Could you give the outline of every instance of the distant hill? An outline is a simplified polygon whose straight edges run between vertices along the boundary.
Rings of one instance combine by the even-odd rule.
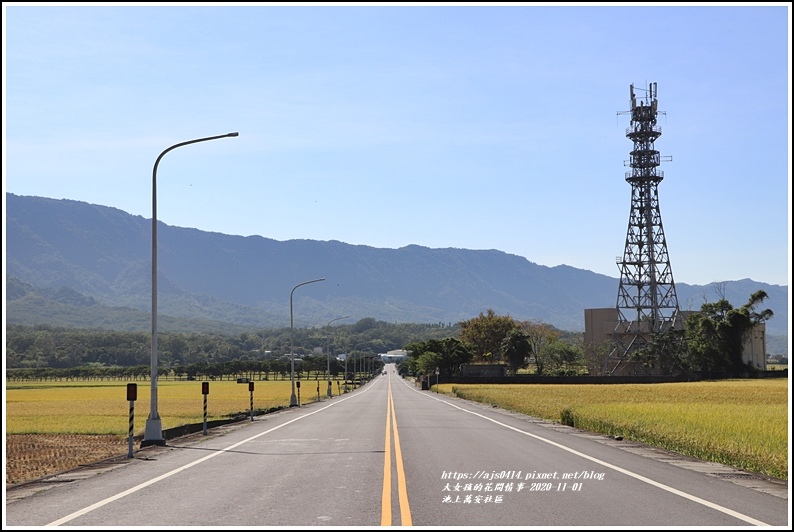
[[[320,326],[344,314],[355,320],[365,317],[396,323],[453,323],[475,317],[488,309],[521,320],[538,320],[568,331],[584,331],[584,309],[615,306],[619,279],[564,265],[549,268],[498,250],[434,249],[412,245],[395,250],[329,241],[295,240],[279,241],[259,236],[242,237],[158,224],[158,321],[175,327],[244,328],[264,328],[289,326],[289,301],[292,288],[306,280],[327,279],[293,292],[295,326]],[[33,324],[75,320],[88,324],[115,323],[124,330],[147,328],[151,306],[151,219],[131,215],[118,209],[75,201],[6,194],[7,323]],[[788,287],[744,280],[698,285],[675,284],[681,310],[697,310],[703,302],[717,300],[719,288],[735,306],[743,305],[754,291],[764,289],[770,297],[764,304],[776,314],[767,324],[768,335],[788,334]]]
[[[18,325],[46,325],[54,327],[131,332],[143,332],[151,330],[151,309],[143,310],[126,307],[112,307],[101,304],[92,298],[84,296],[68,288],[52,289],[37,288],[13,278],[7,278],[6,295],[6,323]],[[238,335],[245,332],[251,332],[253,326],[208,319],[176,317],[158,312],[158,331],[178,333],[212,333],[228,335]]]

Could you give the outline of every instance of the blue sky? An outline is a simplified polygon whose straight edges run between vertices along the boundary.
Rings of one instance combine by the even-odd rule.
[[[787,285],[791,277],[791,4],[605,5],[442,4],[390,5],[159,4],[139,5],[21,4],[3,3],[3,188],[10,193],[97,203],[151,219],[152,169],[158,154],[175,143],[237,131],[240,136],[180,147],[164,156],[157,171],[158,219],[166,224],[234,235],[258,235],[278,240],[333,240],[385,249],[415,244],[435,248],[497,249],[549,267],[564,264],[616,277],[627,233],[631,188],[624,178],[632,142],[626,138],[630,88],[657,82],[662,135],[655,144],[665,161],[659,192],[662,220],[675,281],[692,284],[745,279]]]

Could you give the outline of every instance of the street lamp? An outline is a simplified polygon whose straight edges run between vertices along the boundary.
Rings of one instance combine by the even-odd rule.
[[[332,397],[332,385],[330,377],[330,334],[327,337],[327,376],[328,380],[327,395],[329,398]],[[330,324],[335,321],[349,318],[349,316],[345,316],[330,320],[327,325],[328,328],[330,328]]]
[[[152,185],[152,307],[151,360],[151,388],[150,413],[145,426],[144,438],[141,443],[141,447],[152,445],[166,445],[162,432],[162,423],[157,408],[157,383],[158,375],[157,366],[158,362],[157,343],[157,226],[156,203],[156,183],[157,169],[160,161],[165,154],[176,148],[190,144],[228,137],[238,137],[238,132],[221,135],[196,139],[179,143],[172,146],[160,153],[153,167]]]
[[[326,280],[324,278],[317,279],[300,283],[293,288],[290,294],[290,351],[291,373],[291,382],[292,390],[290,400],[290,407],[295,406],[300,406],[297,400],[295,392],[294,365],[293,329],[293,293],[298,287],[307,284]]]
[[[353,389],[356,389],[356,384],[358,373],[362,371],[362,361],[360,357],[353,356],[353,366],[354,370],[353,381]],[[352,351],[357,351],[359,346],[366,346],[366,342],[362,342],[357,344],[356,344]],[[356,362],[358,358],[358,368]]]
[[[345,389],[345,393],[349,392],[348,391],[347,377],[348,375],[348,362],[349,354],[345,352],[345,364],[344,375]]]

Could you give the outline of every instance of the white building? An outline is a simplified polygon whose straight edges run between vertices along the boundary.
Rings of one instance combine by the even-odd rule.
[[[408,356],[405,350],[400,349],[398,350],[392,350],[385,353],[380,353],[379,355],[381,359],[384,364],[393,363],[400,363]]]

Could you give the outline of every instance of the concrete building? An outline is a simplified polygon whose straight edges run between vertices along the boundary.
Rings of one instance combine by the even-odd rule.
[[[608,352],[615,344],[614,332],[618,326],[619,314],[617,308],[599,308],[595,309],[585,309],[585,331],[584,336],[585,356],[590,374],[595,375],[611,374],[616,375],[630,375],[640,372],[630,361],[624,360],[616,372],[605,371],[604,364],[607,358]],[[743,361],[761,370],[766,371],[766,362],[765,323],[758,323],[746,340],[743,349]],[[673,327],[683,329],[687,317],[697,311],[680,311],[673,323]],[[647,374],[647,370],[643,368],[642,372]]]

